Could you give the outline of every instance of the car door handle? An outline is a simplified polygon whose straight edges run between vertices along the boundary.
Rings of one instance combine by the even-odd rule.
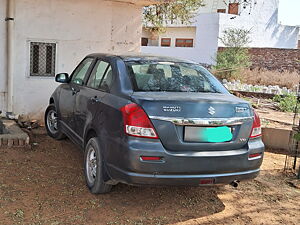
[[[73,96],[74,95],[76,94],[81,90],[77,89],[76,89],[73,87],[71,88]]]
[[[89,99],[93,102],[91,103],[98,103],[102,101],[96,96]]]

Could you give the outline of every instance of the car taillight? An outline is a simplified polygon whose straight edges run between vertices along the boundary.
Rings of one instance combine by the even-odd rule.
[[[252,131],[251,132],[250,138],[254,138],[258,137],[262,135],[261,128],[261,126],[260,119],[258,115],[254,110],[254,119],[252,127]]]
[[[141,107],[134,103],[132,103],[122,107],[120,110],[122,112],[125,129],[125,133],[132,136],[147,138],[158,139],[158,135],[157,135],[153,126],[150,120],[145,112]]]

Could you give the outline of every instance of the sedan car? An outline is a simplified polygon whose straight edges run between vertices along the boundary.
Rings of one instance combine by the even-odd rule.
[[[112,186],[120,182],[133,185],[187,185],[196,186],[222,184],[232,184],[236,186],[240,180],[255,178],[259,172],[264,152],[264,145],[261,138],[261,129],[259,117],[247,102],[234,96],[207,70],[198,64],[188,61],[166,57],[142,55],[122,55],[92,54],[84,58],[71,75],[64,73],[56,75],[56,81],[62,83],[54,92],[49,101],[49,105],[45,113],[45,123],[48,134],[55,139],[61,139],[67,136],[84,150],[84,171],[87,185],[93,194],[109,192]]]

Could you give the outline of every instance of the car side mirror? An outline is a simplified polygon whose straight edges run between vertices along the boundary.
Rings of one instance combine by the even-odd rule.
[[[55,81],[61,83],[68,83],[69,79],[69,75],[66,73],[60,73],[55,76]]]

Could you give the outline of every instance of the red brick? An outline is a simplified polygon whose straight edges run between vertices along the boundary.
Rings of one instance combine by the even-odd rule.
[[[249,52],[251,56],[251,60],[252,64],[251,68],[256,68],[272,70],[285,71],[283,70],[292,71],[300,71],[300,62],[299,64],[300,56],[300,49],[288,49],[266,48],[249,48]],[[220,47],[219,50],[220,51],[224,50],[226,48]]]
[[[14,140],[12,139],[8,139],[8,144],[7,145],[8,147],[12,147],[14,143]]]

